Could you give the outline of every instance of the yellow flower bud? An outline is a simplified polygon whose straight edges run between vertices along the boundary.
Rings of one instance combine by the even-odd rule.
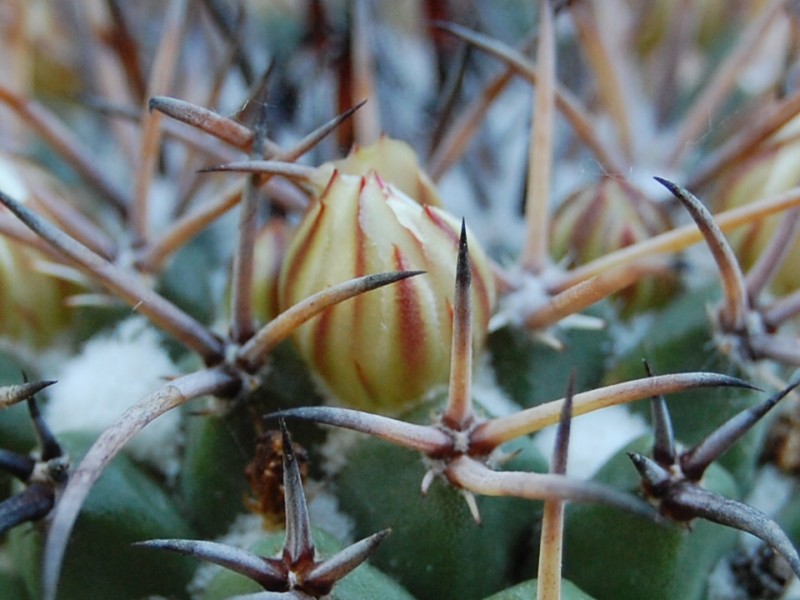
[[[427,173],[422,170],[415,152],[410,145],[405,142],[382,135],[376,143],[363,147],[354,147],[350,154],[344,159],[322,165],[320,169],[328,179],[335,169],[344,174],[364,176],[373,170],[385,182],[393,185],[402,192],[420,203],[441,207],[442,203],[434,184]]]
[[[459,222],[439,208],[420,205],[372,172],[364,177],[343,174],[335,171],[327,188],[302,221],[286,254],[281,273],[279,295],[281,311],[327,287],[362,275],[401,270],[423,270],[427,273],[371,292],[331,308],[302,327],[294,335],[301,353],[328,390],[344,405],[381,412],[397,412],[420,399],[435,386],[448,382],[455,273],[458,246]],[[474,343],[475,350],[483,344],[495,297],[494,284],[486,256],[476,242],[471,242]]]
[[[716,211],[722,211],[738,207],[774,194],[788,190],[800,184],[800,143],[793,141],[782,146],[776,145],[743,163],[736,163],[719,181],[713,196],[712,203]],[[726,234],[744,270],[750,269],[774,235],[778,225],[786,216],[782,214],[760,220]],[[776,295],[782,295],[800,288],[800,273],[796,266],[796,257],[800,256],[800,240],[795,240],[790,251],[790,258],[786,259],[769,286]],[[800,119],[795,119],[781,129],[773,141],[777,142],[784,138],[790,138],[800,132]]]
[[[571,265],[584,264],[616,250],[649,238],[670,229],[671,223],[666,213],[627,181],[614,177],[605,177],[601,181],[582,190],[567,198],[554,215],[551,236],[551,249],[554,257],[559,259],[568,256]],[[617,294],[625,314],[639,309],[652,307],[667,300],[677,285],[675,274],[666,271],[657,277],[646,277]]]
[[[44,344],[55,336],[69,321],[69,311],[63,303],[72,286],[40,271],[36,262],[48,259],[38,252],[6,236],[0,236],[0,337],[17,341],[36,347]],[[35,177],[39,185],[51,186],[53,192],[59,194],[63,192],[53,179],[40,169],[20,159],[14,159],[2,156],[0,160],[0,186],[8,195],[21,202],[35,203],[34,195],[27,182],[27,177]],[[9,218],[10,212],[0,208],[4,218]]]
[[[256,237],[254,248],[254,259],[252,297],[253,315],[261,323],[266,323],[279,314],[278,303],[278,280],[282,260],[292,234],[291,227],[284,218],[274,218],[264,225]]]
[[[692,24],[690,42],[705,48],[715,42],[719,43],[719,39],[725,34],[725,28],[730,26],[733,21],[742,15],[731,9],[730,5],[723,0],[701,0],[687,5],[682,9],[689,11]],[[675,8],[671,0],[655,0],[641,5],[636,3],[639,20],[638,25],[633,32],[634,46],[640,54],[648,54],[661,44],[670,43],[671,24],[670,17]],[[747,13],[746,7],[738,6],[745,9],[738,12]],[[753,14],[748,15],[754,18]]]

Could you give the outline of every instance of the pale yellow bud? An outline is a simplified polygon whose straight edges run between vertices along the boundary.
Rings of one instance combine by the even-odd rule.
[[[800,184],[800,144],[792,138],[800,132],[800,118],[796,118],[784,127],[772,140],[778,142],[785,138],[785,145],[778,145],[744,162],[738,163],[719,179],[712,200],[715,211],[722,211],[738,207],[774,194],[786,191]],[[755,221],[751,225],[733,230],[727,236],[745,272],[753,265],[774,235],[778,225],[786,216],[781,214]],[[785,294],[800,288],[800,272],[797,268],[796,258],[800,256],[800,240],[796,239],[790,251],[790,257],[786,259],[770,285],[772,291],[779,295]]]
[[[372,411],[396,412],[416,402],[434,387],[448,382],[455,275],[460,223],[441,209],[419,204],[373,173],[363,177],[334,173],[327,188],[301,223],[286,254],[280,278],[280,306],[282,311],[318,291],[351,278],[388,271],[422,270],[426,273],[368,293],[331,308],[296,331],[295,338],[301,353],[327,388],[342,404]],[[471,237],[474,349],[483,345],[495,297],[493,281],[487,259],[475,238]]]
[[[551,234],[551,247],[554,258],[568,257],[571,266],[586,263],[622,248],[650,238],[671,228],[670,220],[663,210],[627,181],[614,177],[605,177],[601,181],[574,194],[565,200],[554,215]],[[646,277],[617,294],[624,312],[653,307],[667,300],[677,288],[675,274],[666,271],[658,277]]]
[[[364,176],[373,170],[385,182],[394,186],[402,192],[420,203],[441,207],[442,203],[435,186],[427,173],[422,170],[415,152],[410,145],[405,142],[382,135],[376,143],[363,147],[355,147],[346,158],[322,165],[320,169],[329,178],[334,169],[344,174]]]
[[[66,295],[74,289],[72,285],[42,272],[39,267],[47,260],[42,254],[8,237],[0,235],[0,337],[21,342],[35,347],[43,345],[50,340],[69,322],[70,312],[64,303]],[[50,185],[55,193],[63,193],[63,189],[42,170],[23,160],[0,156],[0,189],[16,200],[29,204],[35,204],[34,194],[28,184],[28,177],[36,178],[39,186]],[[6,209],[0,209],[0,217],[11,222],[15,220]]]
[[[645,55],[656,49],[659,45],[671,42],[670,35],[671,16],[676,7],[672,0],[652,0],[644,4],[632,2],[638,13],[638,22],[633,32],[634,46],[638,52]],[[706,48],[725,34],[725,28],[730,26],[738,16],[736,10],[731,10],[731,5],[723,0],[701,0],[687,4],[681,9],[690,12],[687,18],[691,19],[690,42]],[[748,17],[755,18],[755,13]]]
[[[282,260],[292,234],[291,227],[285,219],[279,218],[274,218],[264,225],[257,235],[254,247],[254,258],[252,296],[253,315],[261,323],[266,323],[279,314],[278,301],[278,282]]]

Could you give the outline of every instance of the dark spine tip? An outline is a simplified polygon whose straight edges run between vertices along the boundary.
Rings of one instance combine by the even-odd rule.
[[[368,103],[369,99],[368,98],[364,98],[343,113],[343,117],[348,117],[354,113]]]
[[[761,392],[765,391],[763,389],[755,385],[740,378],[735,377],[731,376],[725,376],[725,381],[719,384],[719,385],[727,387],[734,387],[756,391]]]
[[[313,557],[314,549],[310,527],[309,516],[303,486],[302,478],[292,444],[291,437],[283,419],[279,419],[282,436],[282,442],[284,495],[286,511],[286,536],[283,553],[284,558],[294,565],[308,558]]]
[[[674,435],[670,414],[665,398],[661,396],[651,398],[651,419],[653,423],[654,434],[653,457],[658,463],[665,466],[674,464],[676,460],[676,453]]]
[[[659,465],[666,466],[675,464],[676,456],[674,433],[670,415],[666,400],[662,394],[651,398],[651,419],[654,433],[653,458]],[[649,364],[646,360],[643,360],[644,368],[649,378],[654,376]]]
[[[735,415],[723,424],[698,444],[681,456],[681,467],[686,477],[693,481],[699,481],[709,465],[727,451],[761,419],[785,397],[800,384],[800,379],[793,382],[785,388],[774,394],[760,404],[744,410]]]
[[[654,175],[654,180],[662,185],[676,197],[680,197],[683,193],[681,188],[676,184],[666,179]]]
[[[27,399],[28,408],[41,449],[41,460],[48,461],[63,455],[63,451],[60,445],[40,414],[35,397],[32,396]]]
[[[462,219],[457,260],[456,279],[457,296],[465,294],[469,289],[471,285],[471,275],[468,244],[466,228],[464,219]]]
[[[551,468],[551,472],[557,474],[565,474],[567,469],[568,454],[573,406],[573,399],[576,375],[574,369],[569,376],[565,398],[562,408],[556,434],[555,443]]]
[[[423,270],[410,270],[408,271],[401,271],[394,274],[396,276],[396,280],[400,280],[413,277],[428,273]]]
[[[290,434],[284,418],[281,415],[278,419],[278,423],[282,437],[282,449],[284,464],[284,469],[291,468],[292,463],[296,463],[296,457],[295,457]]]
[[[459,242],[456,273],[456,282],[457,290],[465,291],[469,289],[471,284],[471,274],[469,256],[469,251],[465,220],[462,218]]]
[[[667,487],[670,482],[670,475],[668,471],[651,459],[643,455],[636,453],[628,452],[627,454],[632,461],[635,467],[639,473],[645,484],[651,488],[656,495]]]
[[[645,463],[645,457],[639,453],[631,452],[626,452],[626,454],[633,463],[637,470],[643,475],[643,471]]]
[[[390,533],[389,528],[372,535],[342,550],[328,559],[316,565],[311,572],[307,575],[304,587],[309,588],[307,591],[313,592],[317,595],[327,595],[337,582],[367,560]]]
[[[648,377],[652,377],[655,375],[654,374],[651,368],[647,359],[643,358],[642,361],[643,366]]]
[[[215,542],[180,539],[155,539],[135,542],[131,546],[151,549],[164,550],[216,564],[255,581],[267,590],[284,590],[287,586],[285,569],[275,567],[275,561],[261,557],[243,549]]]

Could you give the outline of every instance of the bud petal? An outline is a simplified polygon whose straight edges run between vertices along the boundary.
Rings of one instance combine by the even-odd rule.
[[[364,177],[347,175],[335,171],[326,190],[301,223],[286,254],[281,273],[279,295],[281,311],[333,284],[371,273],[412,269],[428,273],[366,294],[328,310],[299,329],[294,337],[301,352],[330,391],[345,405],[371,410],[395,412],[418,400],[434,386],[448,382],[454,286],[460,223],[441,209],[420,205],[372,172]],[[495,297],[492,276],[484,253],[474,242],[472,256],[474,348],[479,348],[484,340]]]
[[[278,282],[282,260],[292,234],[291,227],[284,218],[273,218],[260,230],[255,241],[254,250],[254,261],[252,293],[252,302],[254,317],[261,323],[266,323],[279,314],[278,305]]]
[[[775,146],[743,163],[738,163],[724,175],[715,192],[712,202],[716,211],[727,210],[750,203],[772,194],[788,190],[800,183],[800,143],[790,140],[800,132],[800,119],[795,119],[780,130],[772,140]],[[727,235],[744,271],[748,270],[753,265],[774,236],[779,223],[787,217],[781,214],[759,220],[746,227],[740,228]],[[782,295],[800,288],[800,278],[794,257],[800,256],[800,240],[795,238],[789,251],[790,257],[786,258],[770,286],[775,294]],[[788,143],[780,145],[784,138]]]
[[[402,192],[421,204],[443,207],[435,185],[428,174],[421,168],[416,154],[408,143],[388,137],[384,134],[373,144],[363,147],[355,146],[346,158],[323,165],[319,168],[329,176],[334,169],[345,174],[364,176],[374,170],[382,180],[392,184]]]
[[[616,177],[605,177],[599,183],[581,190],[564,201],[554,216],[551,235],[553,256],[558,259],[567,255],[574,264],[583,264],[609,253],[671,229],[671,223],[666,213],[628,182]],[[625,289],[617,295],[625,313],[653,306],[668,299],[676,288],[676,277],[665,269],[657,278],[648,277]]]

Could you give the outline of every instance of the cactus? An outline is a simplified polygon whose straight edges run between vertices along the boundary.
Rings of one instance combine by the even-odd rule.
[[[793,279],[800,194],[788,172],[796,142],[796,11],[790,2],[714,3],[549,2],[531,3],[348,2],[260,3],[171,0],[164,6],[117,3],[9,4],[0,103],[0,421],[0,596],[16,599],[257,598],[581,599],[586,598],[732,599],[790,597],[800,577],[796,440],[799,292]]]

